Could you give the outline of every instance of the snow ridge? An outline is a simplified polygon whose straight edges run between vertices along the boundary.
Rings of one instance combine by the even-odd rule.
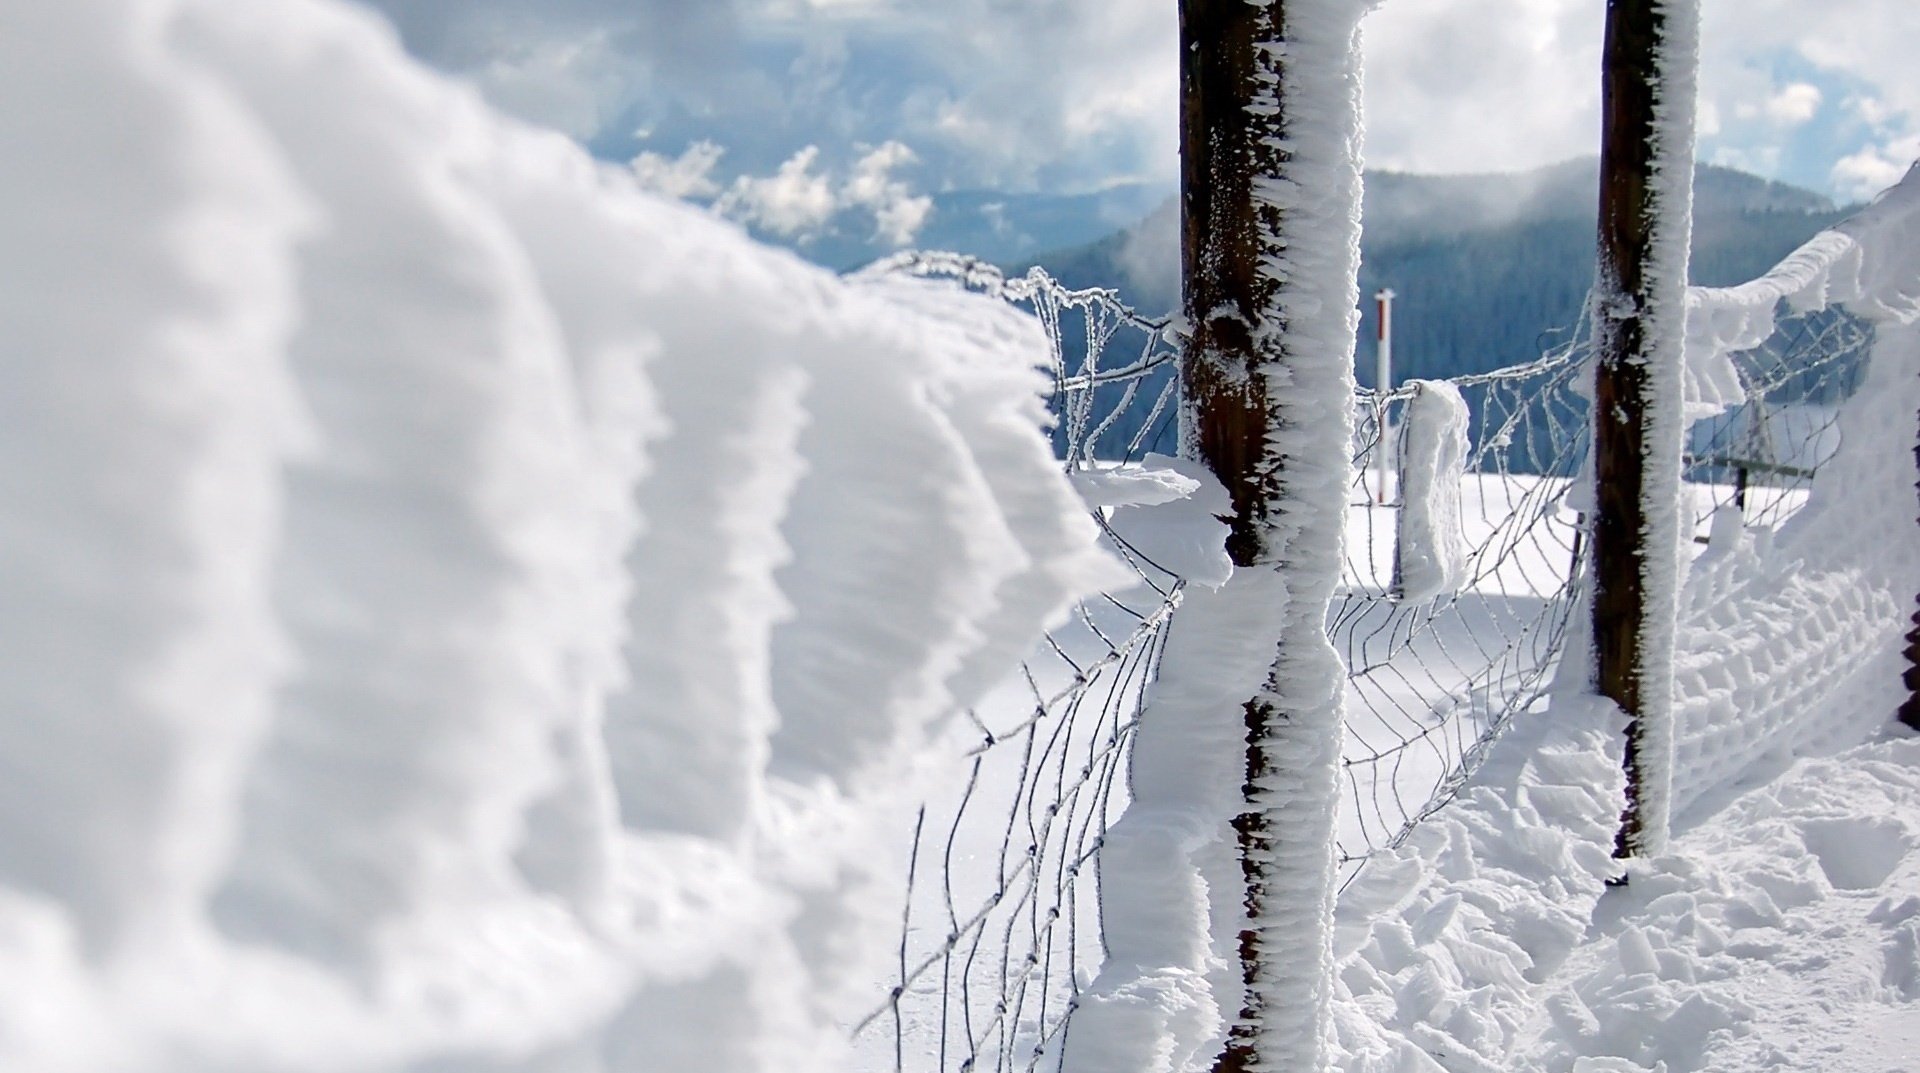
[[[0,1067],[48,1073],[244,1070],[833,1070],[846,1067],[844,1025],[867,1003],[894,898],[873,877],[876,832],[926,745],[1067,607],[1121,577],[1044,437],[1044,334],[1001,302],[924,281],[840,281],[696,211],[652,198],[560,137],[512,125],[406,58],[388,27],[333,0],[81,0],[26,6],[0,44],[0,91],[37,107],[0,109],[0,255],[13,270],[0,291],[0,588],[8,597],[0,818]]]

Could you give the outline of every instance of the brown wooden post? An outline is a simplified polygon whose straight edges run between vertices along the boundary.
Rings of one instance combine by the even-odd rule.
[[[1274,283],[1260,274],[1260,228],[1251,188],[1256,173],[1273,170],[1272,151],[1262,144],[1274,125],[1259,121],[1248,109],[1255,87],[1256,43],[1277,37],[1281,5],[1263,8],[1237,0],[1180,0],[1183,312],[1192,333],[1186,349],[1206,359],[1182,362],[1183,392],[1191,415],[1193,447],[1229,491],[1234,511],[1227,548],[1236,568],[1263,562],[1262,541],[1275,475],[1261,470],[1269,421],[1267,392],[1254,370],[1272,357],[1257,350],[1253,329],[1274,302]]]
[[[1326,634],[1326,612],[1338,577],[1347,488],[1339,474],[1351,444],[1360,175],[1357,136],[1328,133],[1359,119],[1358,23],[1364,0],[1179,0],[1182,163],[1183,314],[1190,333],[1182,358],[1185,448],[1209,465],[1231,496],[1227,551],[1240,574],[1282,573],[1286,600],[1269,679],[1243,706],[1246,752],[1240,810],[1231,820],[1245,886],[1237,951],[1243,1000],[1215,1069],[1221,1073],[1285,1067],[1311,1073],[1324,1066],[1325,1020],[1332,973],[1330,920],[1334,889],[1333,814],[1337,797],[1342,669]],[[1288,12],[1316,8],[1296,31]]]
[[[1270,417],[1264,382],[1254,371],[1275,356],[1260,351],[1253,328],[1273,306],[1274,284],[1259,272],[1261,230],[1252,193],[1253,176],[1274,167],[1264,140],[1272,128],[1248,111],[1255,85],[1256,43],[1277,37],[1281,12],[1276,5],[1264,9],[1238,0],[1180,0],[1183,312],[1191,333],[1181,370],[1193,449],[1223,483],[1233,504],[1226,549],[1237,570],[1271,565],[1265,538],[1276,473],[1263,468]],[[1271,844],[1270,817],[1254,806],[1257,785],[1272,766],[1266,743],[1275,712],[1267,699],[1249,699],[1244,710],[1247,739],[1243,812],[1233,819],[1246,887],[1244,903],[1250,922],[1262,912],[1265,880],[1257,863]],[[1249,1028],[1257,1011],[1243,1008],[1216,1067],[1217,1073],[1242,1073],[1254,1064],[1257,1044]],[[1251,998],[1262,958],[1255,929],[1249,925],[1239,933],[1240,978]]]
[[[1616,847],[1617,857],[1656,853],[1665,839],[1672,753],[1671,645],[1677,608],[1672,587],[1677,558],[1677,509],[1683,429],[1680,371],[1693,161],[1692,117],[1698,12],[1695,0],[1608,0],[1604,44],[1598,254],[1593,316],[1596,365],[1594,397],[1593,666],[1595,689],[1618,705],[1629,719],[1626,746],[1627,799]]]

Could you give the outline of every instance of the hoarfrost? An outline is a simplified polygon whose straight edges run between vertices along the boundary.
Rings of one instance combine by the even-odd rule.
[[[1457,387],[1445,381],[1415,381],[1410,384],[1415,393],[1407,404],[1401,432],[1401,505],[1395,549],[1396,593],[1401,600],[1419,602],[1458,590],[1465,580],[1467,551],[1460,520],[1460,488],[1463,480],[1467,444],[1468,408]]]

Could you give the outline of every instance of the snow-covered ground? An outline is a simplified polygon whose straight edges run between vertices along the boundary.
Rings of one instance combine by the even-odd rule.
[[[1823,1073],[1909,1073],[1920,1068],[1920,736],[1890,731],[1886,737],[1830,757],[1802,760],[1675,839],[1668,854],[1630,866],[1626,883],[1600,897],[1582,943],[1538,993],[1538,1007],[1519,1030],[1513,1069],[1655,1070],[1754,1073],[1771,1070],[1817,1070]]]
[[[1219,822],[1239,801],[1242,702],[1266,675],[1283,614],[1317,629],[1324,595],[1251,574],[1224,600],[1196,568],[1153,720],[1132,727],[1145,658],[1106,659],[1132,615],[1111,603],[1066,626],[1031,684],[1006,675],[1076,600],[1130,585],[1045,440],[1041,330],[999,303],[913,280],[835,279],[693,210],[652,199],[557,135],[517,127],[406,59],[389,29],[331,0],[70,0],[8,7],[0,75],[0,667],[0,1068],[28,1073],[748,1073],[846,1069],[845,1029],[900,979],[901,822],[992,790],[1003,802],[930,836],[909,904],[920,937],[973,928],[969,904],[990,903],[999,960],[959,966],[983,1048],[1011,1064],[1060,1025],[1061,994],[1005,957],[1019,933],[1047,982],[1103,968],[1090,941],[1094,883],[1122,959],[1084,1033],[1122,1068],[1199,1057],[1218,1022],[1209,922],[1237,919]],[[1920,332],[1883,332],[1870,383],[1842,418],[1843,446],[1789,525],[1748,531],[1722,513],[1692,561],[1678,638],[1678,841],[1610,893],[1620,730],[1611,712],[1573,696],[1521,716],[1459,800],[1367,866],[1340,905],[1335,1039],[1346,1067],[1362,1070],[1895,1068],[1907,1059],[1916,991],[1915,743],[1876,740],[1897,691],[1891,637],[1920,583],[1910,465]],[[1560,577],[1564,511],[1535,550],[1465,574],[1467,599],[1437,611],[1425,660],[1445,693],[1478,629],[1503,634]],[[1832,238],[1783,280],[1912,321],[1913,227]],[[1158,525],[1140,488],[1109,520],[1169,560],[1220,544],[1211,526]],[[1345,402],[1343,296],[1325,305],[1322,396],[1286,398],[1324,420]],[[1706,334],[1751,335],[1781,293],[1701,299]],[[1471,521],[1558,494],[1538,481],[1451,488]],[[1119,760],[1136,734],[1132,788],[1162,803],[1096,860],[1085,852],[1127,801]],[[1364,561],[1348,586],[1384,589],[1377,508],[1346,510]],[[1097,683],[1072,725],[1032,716],[1079,675]],[[1331,495],[1300,554],[1328,555],[1343,519]],[[1315,653],[1316,708],[1337,716],[1330,661]],[[1402,770],[1424,783],[1458,759],[1442,750]],[[948,759],[992,736],[976,781]],[[936,1046],[947,1011],[910,1030]],[[1302,874],[1332,863],[1313,839]]]

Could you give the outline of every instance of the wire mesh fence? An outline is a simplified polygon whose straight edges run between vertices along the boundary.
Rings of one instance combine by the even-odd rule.
[[[1344,576],[1328,626],[1348,668],[1348,706],[1342,764],[1346,793],[1340,814],[1337,851],[1344,884],[1376,850],[1398,844],[1423,819],[1445,804],[1472,771],[1486,744],[1510,718],[1542,697],[1564,645],[1575,602],[1581,555],[1577,506],[1568,497],[1586,459],[1587,404],[1576,389],[1585,354],[1584,333],[1574,333],[1577,340],[1528,365],[1451,380],[1467,410],[1467,439],[1456,507],[1464,554],[1458,581],[1442,593],[1410,600],[1395,582],[1406,513],[1397,443],[1418,384],[1359,394]]]
[[[1131,547],[1096,509],[1106,543],[1135,571],[1134,585],[1080,605],[1004,685],[967,716],[958,746],[966,759],[917,810],[904,865],[901,934],[889,993],[855,1025],[857,1050],[866,1069],[1029,1070],[1058,1068],[1079,990],[1102,963],[1099,856],[1109,824],[1125,806],[1127,757],[1147,684],[1153,676],[1184,582]],[[961,256],[903,255],[869,270],[948,278],[1031,311],[1045,327],[1051,345],[1055,449],[1069,471],[1096,471],[1137,462],[1149,451],[1172,451],[1176,425],[1174,352],[1162,322],[1140,317],[1105,290],[1070,291],[1038,271],[1010,280],[988,265]]]
[[[1729,355],[1746,401],[1717,415],[1695,422],[1689,430],[1685,474],[1697,541],[1704,543],[1715,512],[1731,506],[1747,526],[1779,527],[1805,504],[1816,472],[1839,449],[1839,410],[1858,388],[1873,338],[1872,323],[1836,307],[1793,314],[1782,305],[1772,333],[1758,346]]]
[[[1110,545],[1135,568],[1136,585],[1085,604],[966,724],[965,763],[913,816],[897,959],[887,993],[855,1027],[865,1069],[1057,1070],[1080,992],[1102,963],[1100,854],[1109,825],[1126,806],[1128,753],[1185,582],[1131,548],[1095,510]],[[1458,793],[1503,725],[1544,698],[1574,630],[1585,568],[1580,490],[1588,466],[1587,325],[1580,323],[1536,362],[1448,381],[1465,410],[1465,444],[1450,511],[1463,549],[1457,578],[1442,591],[1409,596],[1399,576],[1409,537],[1405,440],[1410,410],[1426,385],[1357,392],[1345,566],[1328,625],[1349,671],[1337,853],[1344,885],[1379,850],[1397,845]],[[1738,506],[1747,525],[1778,526],[1804,503],[1814,474],[1838,447],[1838,409],[1857,387],[1872,334],[1866,322],[1832,310],[1781,316],[1763,344],[1731,357],[1747,401],[1691,428],[1684,488],[1701,533],[1719,507]],[[951,279],[1034,312],[1050,338],[1056,451],[1070,472],[1136,465],[1150,452],[1174,453],[1179,419],[1176,347],[1167,323],[1129,311],[1110,290],[1069,290],[1037,269],[1010,280],[985,263],[949,254],[909,254],[869,269]]]

